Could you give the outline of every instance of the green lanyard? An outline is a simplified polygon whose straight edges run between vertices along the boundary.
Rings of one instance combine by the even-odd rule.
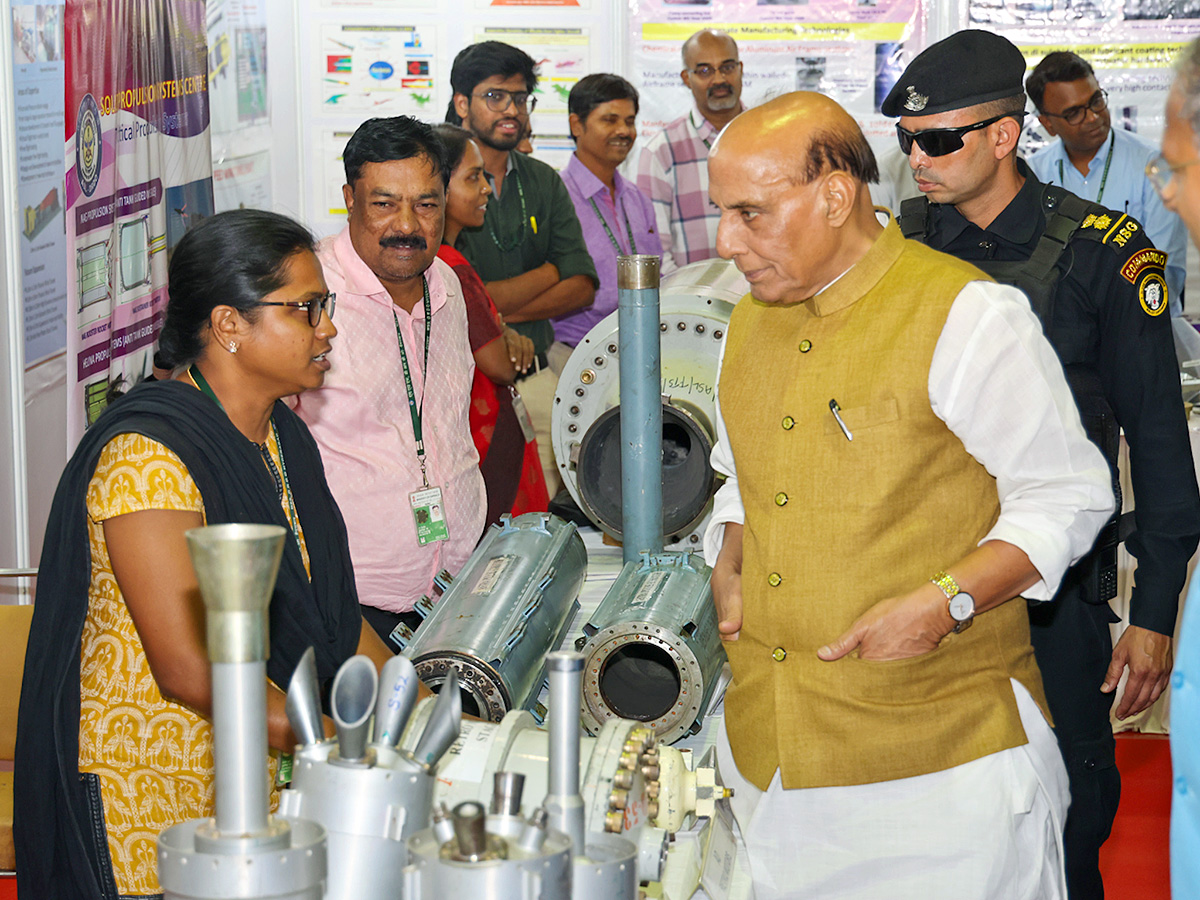
[[[272,415],[269,424],[279,449],[280,467],[276,466],[266,443],[260,444],[250,441],[259,451],[269,472],[275,483],[278,500],[284,508],[289,524],[294,521],[299,528],[299,518],[290,487],[282,444]],[[210,398],[224,412],[223,405],[196,365],[189,367],[189,374],[203,394]],[[301,550],[299,536],[293,528],[292,533],[298,550]]]
[[[1098,194],[1095,203],[1100,204],[1102,200],[1109,169],[1112,159],[1115,146],[1115,134],[1110,133],[1110,146],[1106,155],[1106,159]],[[1060,185],[1065,188],[1064,170],[1063,161],[1060,157],[1058,161],[1058,172],[1060,179]]]
[[[589,201],[607,236],[619,255],[624,253],[605,218],[602,214],[594,198],[590,197]],[[628,215],[622,202],[620,211],[624,214],[625,226],[631,249],[630,253],[636,255],[637,249]],[[614,201],[614,217],[617,207]]]
[[[416,400],[415,393],[398,318],[393,307],[393,314],[411,418],[413,431],[416,443],[416,452],[422,476],[423,487],[430,487],[426,475],[425,452],[423,440],[422,422],[424,391],[419,406]],[[432,311],[427,278],[423,276],[423,306],[425,317],[424,356],[422,371],[427,383]]]
[[[526,204],[521,181],[515,168],[507,177],[510,180],[515,181],[521,209],[521,216],[519,230],[515,239],[510,244],[502,244],[496,232],[495,225],[495,215],[487,221],[489,234],[494,244],[501,252],[506,253],[516,249],[524,240],[526,222],[530,220],[527,214]]]

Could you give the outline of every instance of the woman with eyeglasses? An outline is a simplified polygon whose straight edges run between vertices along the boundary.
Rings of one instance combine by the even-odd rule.
[[[470,425],[488,495],[487,524],[495,523],[505,511],[517,515],[526,512],[547,510],[549,497],[531,424],[527,436],[520,417],[527,415],[513,384],[518,371],[526,371],[533,359],[533,342],[505,325],[479,276],[464,256],[452,246],[463,228],[480,228],[492,190],[483,172],[483,161],[479,148],[469,132],[455,125],[441,124],[434,129],[446,149],[453,170],[447,192],[444,233],[438,256],[458,274],[468,312],[468,332],[476,367],[471,394]]]
[[[268,740],[274,751],[288,752],[297,743],[286,719],[284,690],[302,653],[312,645],[322,683],[330,681],[343,660],[360,651],[380,665],[391,655],[361,619],[345,530],[312,437],[281,399],[323,385],[334,328],[333,307],[309,231],[286,217],[258,210],[236,210],[206,219],[181,238],[170,262],[167,318],[159,339],[159,360],[174,371],[170,380],[141,384],[113,404],[87,432],[61,478],[47,528],[21,698],[16,766],[15,833],[21,894],[30,897],[153,897],[161,895],[156,862],[156,836],[170,825],[213,813],[210,669],[205,647],[204,611],[184,535],[189,529],[222,522],[277,523],[289,532],[269,609]],[[275,753],[263,763],[263,779],[276,777]]]

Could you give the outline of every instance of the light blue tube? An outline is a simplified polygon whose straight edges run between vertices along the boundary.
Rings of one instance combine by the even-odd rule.
[[[638,560],[643,552],[660,553],[663,548],[661,356],[660,352],[659,257],[650,254],[618,257],[618,327],[620,378],[623,558],[626,563]]]

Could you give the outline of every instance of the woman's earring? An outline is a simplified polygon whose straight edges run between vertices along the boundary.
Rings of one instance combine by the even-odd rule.
[[[238,345],[235,341],[230,341],[228,347],[228,351],[231,355],[237,353],[238,349]]]

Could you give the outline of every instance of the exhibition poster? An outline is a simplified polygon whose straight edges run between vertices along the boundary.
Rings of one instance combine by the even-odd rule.
[[[743,100],[748,106],[796,90],[816,90],[831,96],[855,116],[872,142],[889,140],[893,123],[879,114],[880,105],[914,51],[923,46],[925,6],[923,0],[698,0],[629,0],[632,79],[643,95],[639,127],[642,140],[650,137],[694,104],[681,79],[683,42],[698,29],[715,28],[728,32],[738,43],[743,69]]]
[[[12,6],[13,44],[13,87],[16,128],[18,223],[23,292],[24,362],[26,369],[62,352],[66,346],[66,313],[67,281],[63,261],[66,255],[63,222],[63,178],[61,154],[64,114],[63,1],[48,3],[19,3]]]
[[[318,100],[323,114],[354,115],[358,117],[408,115],[430,117],[434,112],[432,105],[436,80],[445,75],[437,70],[433,27],[402,24],[329,24],[321,28],[321,50],[322,76]]]
[[[213,213],[204,0],[106,0],[67,0],[65,11],[66,103],[65,184],[68,302],[68,441],[72,446],[103,409],[115,391],[126,390],[152,371],[153,346],[166,311],[168,259],[187,228]]]

